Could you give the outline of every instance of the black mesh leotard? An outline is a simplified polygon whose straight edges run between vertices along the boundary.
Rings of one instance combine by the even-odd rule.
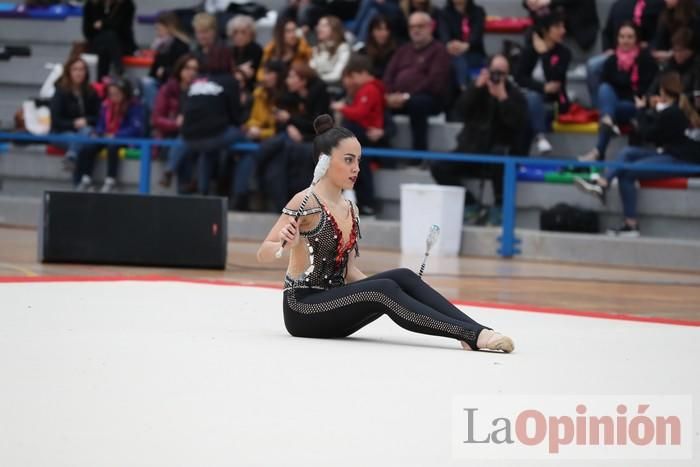
[[[488,328],[475,322],[428,285],[415,273],[407,269],[396,269],[377,274],[362,280],[346,284],[345,279],[349,254],[360,255],[357,243],[360,237],[359,220],[356,207],[352,206],[353,222],[350,238],[345,242],[341,231],[333,216],[316,195],[312,193],[312,206],[303,211],[302,216],[320,215],[319,223],[311,230],[299,233],[309,253],[308,268],[297,278],[286,275],[284,290],[284,319],[287,330],[292,336],[325,338],[349,336],[385,313],[400,326],[410,331],[453,338],[467,342],[472,348],[476,348],[476,341],[480,331]],[[282,212],[293,217],[297,213],[286,208]]]

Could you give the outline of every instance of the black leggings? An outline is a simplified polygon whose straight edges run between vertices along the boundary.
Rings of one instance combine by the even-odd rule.
[[[484,329],[490,329],[474,321],[427,284],[412,271],[407,269],[393,269],[341,287],[323,290],[297,288],[284,291],[284,314],[285,326],[291,335],[299,337],[331,338],[348,336],[385,314],[400,326],[410,331],[426,334],[448,337],[467,342],[474,350],[479,333]]]

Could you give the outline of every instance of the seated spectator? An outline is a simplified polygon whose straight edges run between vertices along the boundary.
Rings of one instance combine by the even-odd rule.
[[[347,64],[350,57],[351,51],[349,44],[345,40],[345,34],[343,25],[337,17],[331,16],[324,16],[319,21],[316,27],[316,32],[318,43],[312,50],[312,56],[310,61],[310,65],[327,85],[338,87],[344,69]]]
[[[560,12],[565,22],[564,26],[569,32],[580,48],[587,51],[595,45],[596,41],[596,37],[599,27],[599,20],[597,10],[597,2],[594,0],[523,0],[522,4],[535,24],[543,17],[550,15],[555,12]]]
[[[400,0],[400,6],[404,16],[404,20],[401,23],[402,29],[397,31],[397,36],[404,40],[410,39],[410,30],[408,30],[408,20],[413,13],[420,12],[427,13],[430,17],[430,32],[435,39],[439,39],[438,32],[438,27],[440,19],[440,11],[437,7],[433,5],[432,0]]]
[[[412,132],[412,148],[416,150],[428,150],[428,116],[437,114],[443,111],[445,94],[449,79],[450,59],[444,45],[432,37],[433,19],[425,12],[416,12],[411,15],[409,22],[411,42],[400,47],[393,56],[385,72],[384,81],[388,93],[386,97],[388,107],[397,113],[408,113]]]
[[[661,14],[657,31],[653,45],[653,56],[658,62],[663,63],[669,60],[672,55],[671,47],[672,49],[671,39],[674,33],[682,28],[688,28],[694,31],[693,48],[696,52],[700,52],[700,34],[696,33],[700,30],[700,6],[696,4],[695,0],[665,0],[666,7]]]
[[[631,21],[636,28],[639,35],[640,47],[644,48],[649,46],[653,39],[656,32],[660,14],[664,6],[664,0],[618,0],[613,3],[604,28],[601,35],[603,53],[591,57],[586,63],[586,80],[591,102],[594,107],[598,107],[597,98],[603,66],[607,58],[615,52],[618,32],[623,23]]]
[[[384,136],[384,119],[385,111],[384,88],[383,83],[372,75],[372,64],[367,57],[360,55],[355,55],[350,60],[343,73],[347,94],[353,96],[351,103],[335,102],[330,107],[342,115],[342,126],[353,132],[363,147],[379,146]],[[358,207],[361,213],[367,215],[374,215],[375,209],[374,183],[368,158],[363,157],[360,162],[360,173],[355,187]]]
[[[217,39],[217,21],[215,17],[208,13],[198,13],[193,20],[193,27],[195,32],[196,46],[194,50],[194,54],[200,65],[200,74],[209,75],[223,75],[230,76],[234,63],[230,51],[224,42]]]
[[[564,113],[568,109],[569,101],[566,89],[567,72],[571,59],[571,51],[562,44],[566,31],[562,17],[557,11],[545,16],[539,18],[534,28],[532,39],[523,50],[515,75],[517,83],[524,88],[528,102],[529,119],[531,128],[535,136],[537,153],[544,154],[551,152],[552,147],[545,135],[548,127],[545,103],[557,104],[559,112]],[[538,79],[535,75],[535,69],[541,67],[544,80]]]
[[[88,66],[84,60],[77,55],[68,60],[64,66],[62,75],[55,87],[55,92],[50,102],[51,118],[51,131],[58,134],[87,136],[92,133],[97,122],[100,106],[100,101],[98,95],[90,85]],[[83,145],[82,143],[70,143],[65,145],[55,144],[56,146],[63,147],[67,150],[64,160],[64,167],[72,172],[79,152]]]
[[[259,141],[267,139],[273,136],[276,131],[276,122],[275,118],[276,102],[283,91],[285,78],[285,68],[282,62],[273,60],[266,63],[264,67],[263,81],[258,85],[253,94],[253,102],[251,115],[244,125],[244,131],[247,137],[254,141]]]
[[[158,88],[169,79],[174,66],[180,57],[188,53],[190,48],[190,39],[179,27],[177,16],[171,12],[163,12],[158,14],[155,25],[156,37],[151,47],[155,52],[155,56],[147,77],[142,78],[141,84],[142,88],[143,103],[148,113],[153,109]]]
[[[230,19],[227,25],[227,36],[229,37],[231,45],[231,54],[236,66],[237,72],[242,76],[245,87],[251,93],[255,86],[256,77],[262,58],[263,52],[262,48],[255,40],[255,22],[250,16],[238,15]]]
[[[383,77],[389,62],[397,48],[397,40],[386,17],[377,14],[371,21],[369,27],[369,35],[365,44],[358,52],[359,54],[366,55],[370,60],[373,66],[373,75],[380,79]]]
[[[673,34],[672,43],[672,56],[668,62],[664,67],[662,72],[658,73],[656,78],[649,88],[649,93],[651,96],[652,107],[658,98],[660,77],[667,71],[675,71],[679,73],[683,87],[685,95],[694,106],[696,110],[700,110],[700,52],[697,52],[692,49],[693,33],[689,28],[681,28]],[[696,34],[700,34],[699,30]]]
[[[191,84],[198,75],[199,65],[195,57],[190,54],[186,54],[177,61],[172,71],[172,75],[168,82],[160,88],[155,103],[154,111],[151,118],[151,122],[156,138],[175,138],[179,136],[184,120],[182,112],[182,103],[186,98]],[[186,154],[184,145],[169,147],[168,154],[168,160],[160,184],[165,187],[170,187],[173,174],[177,173]]]
[[[355,36],[356,40],[360,42],[368,42],[373,21],[379,16],[383,17],[389,28],[396,31],[401,30],[401,24],[406,22],[398,0],[362,0],[359,7],[352,30],[351,31]]]
[[[446,45],[447,49],[452,58],[452,66],[455,73],[456,83],[461,90],[465,89],[471,79],[470,69],[483,67],[485,57],[485,52],[483,40],[486,16],[484,9],[476,4],[473,0],[448,0],[442,12],[439,28],[439,38]]]
[[[598,93],[598,100],[601,118],[599,126],[597,146],[578,159],[582,161],[604,160],[607,147],[613,134],[620,134],[619,124],[629,122],[634,116],[636,112],[634,97],[645,95],[656,74],[658,68],[648,48],[641,48],[635,27],[632,22],[626,22],[619,28],[617,46],[614,54],[609,56],[604,65]]]
[[[181,130],[186,152],[198,154],[198,192],[202,195],[208,195],[211,178],[217,165],[222,179],[227,176],[220,168],[225,167],[230,148],[235,142],[245,140],[240,128],[240,93],[238,84],[230,70],[229,75],[201,75],[191,84],[183,106],[183,122]],[[220,194],[223,190],[218,186]]]
[[[131,138],[143,136],[143,110],[141,104],[133,97],[132,88],[128,81],[120,79],[114,79],[107,85],[107,98],[102,104],[95,134],[100,137],[111,138]],[[79,191],[92,190],[92,177],[95,160],[102,149],[107,149],[107,175],[100,192],[106,193],[114,190],[119,167],[119,151],[120,147],[116,145],[90,144],[82,148],[78,154],[78,159],[74,175],[74,182]]]
[[[510,66],[504,55],[496,55],[491,58],[487,69],[483,69],[474,83],[460,96],[455,109],[463,118],[463,127],[458,136],[455,152],[478,154],[510,154],[515,150],[527,119],[527,103],[524,96],[519,89],[510,79]],[[494,193],[495,205],[491,215],[492,223],[497,224],[503,197],[503,165],[460,162],[435,161],[431,165],[431,173],[438,184],[445,185],[462,186],[463,178],[472,177],[487,178],[491,180]]]
[[[635,97],[636,104],[639,109],[640,132],[656,147],[650,148],[629,146],[624,148],[618,153],[617,162],[640,164],[700,164],[700,142],[691,140],[687,136],[689,128],[700,128],[700,116],[692,107],[684,94],[680,77],[676,71],[664,73],[660,80],[660,98],[654,109],[648,109],[646,99]],[[609,234],[636,237],[641,234],[637,217],[637,180],[654,179],[688,175],[679,173],[647,171],[622,168],[606,169],[605,176],[590,182],[579,178],[575,180],[576,187],[587,193],[595,196],[605,203],[607,191],[612,181],[617,178],[619,191],[623,206],[624,222],[620,228],[608,231]]]
[[[312,50],[304,38],[298,35],[298,28],[297,24],[293,19],[281,17],[277,22],[273,34],[273,39],[264,47],[263,52],[262,65],[271,60],[275,60],[282,61],[289,70],[293,63],[301,63],[308,64],[312,54]],[[263,71],[259,68],[257,76],[258,81],[263,80]]]
[[[122,57],[133,53],[137,49],[134,37],[133,26],[135,11],[135,6],[132,0],[89,0],[85,2],[83,12],[82,31],[88,45],[88,50],[98,56],[98,81],[110,74],[110,68],[112,65],[117,75],[123,75]]]

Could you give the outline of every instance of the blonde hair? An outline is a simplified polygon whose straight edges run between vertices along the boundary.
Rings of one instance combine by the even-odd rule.
[[[190,44],[190,39],[185,32],[180,29],[179,21],[177,16],[174,12],[170,11],[166,11],[158,14],[156,18],[156,23],[160,24],[165,27],[172,36],[177,38],[186,44]]]
[[[216,17],[206,12],[202,12],[195,15],[192,21],[193,28],[196,30],[208,29],[210,30],[217,31],[218,27]]]

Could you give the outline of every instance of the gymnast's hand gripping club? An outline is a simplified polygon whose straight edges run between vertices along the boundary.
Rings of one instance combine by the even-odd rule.
[[[315,186],[326,173],[330,165],[331,157],[325,154],[320,154],[319,158],[314,170],[313,180],[304,197],[295,215],[294,220],[297,221],[301,215],[310,196],[313,186]],[[279,259],[283,255],[283,250],[287,243],[285,239],[275,254],[275,257]]]
[[[439,226],[434,224],[430,228],[429,233],[426,240],[426,250],[422,264],[418,275],[422,278],[425,268],[427,259],[430,251],[434,244],[436,243],[440,233],[440,229]]]

